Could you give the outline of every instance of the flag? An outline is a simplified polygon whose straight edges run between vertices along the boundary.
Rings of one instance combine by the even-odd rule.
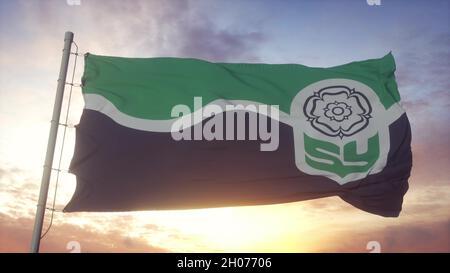
[[[215,63],[196,59],[174,58],[125,58],[86,54],[82,88],[85,104],[80,122],[76,127],[76,141],[74,154],[70,166],[70,172],[76,175],[77,184],[74,195],[65,208],[65,212],[88,211],[119,211],[185,209],[284,203],[333,196],[337,196],[359,209],[382,216],[395,217],[400,214],[404,195],[407,191],[412,162],[410,125],[407,116],[400,104],[400,97],[395,78],[395,60],[390,53],[381,58],[355,62],[328,68],[310,67],[298,64]]]

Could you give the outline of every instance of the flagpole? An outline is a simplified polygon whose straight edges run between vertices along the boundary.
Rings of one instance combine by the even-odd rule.
[[[74,34],[71,32],[65,32],[64,43],[64,47],[61,61],[60,70],[57,86],[49,136],[45,160],[41,182],[40,190],[32,236],[30,252],[35,253],[39,252],[40,242],[46,207],[48,193],[55,149],[59,124],[61,110],[66,82],[66,78]]]

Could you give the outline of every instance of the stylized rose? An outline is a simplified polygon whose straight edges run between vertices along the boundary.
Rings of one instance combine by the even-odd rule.
[[[369,123],[371,116],[372,108],[368,100],[363,94],[345,86],[331,86],[319,90],[307,99],[303,107],[303,111],[308,120],[315,129],[324,134],[330,136],[338,136],[341,138],[353,135],[364,129]]]
[[[345,102],[340,102],[336,101],[333,103],[329,103],[324,109],[325,113],[324,113],[326,117],[327,117],[331,120],[335,120],[339,122],[343,121],[344,119],[348,119],[348,117],[352,114],[351,107],[352,106],[348,106]]]

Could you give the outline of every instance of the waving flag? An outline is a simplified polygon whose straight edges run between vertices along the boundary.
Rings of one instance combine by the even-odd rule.
[[[411,136],[408,119],[399,103],[400,97],[395,79],[395,64],[393,56],[389,54],[382,58],[356,62],[329,68],[314,68],[296,64],[261,64],[215,63],[194,59],[168,58],[122,58],[87,54],[82,82],[85,107],[76,132],[76,146],[70,169],[77,177],[76,191],[64,211],[116,211],[180,209],[267,204],[290,202],[332,196],[338,196],[359,209],[379,215],[393,217],[398,216],[401,210],[403,197],[407,190],[412,161],[410,142]]]

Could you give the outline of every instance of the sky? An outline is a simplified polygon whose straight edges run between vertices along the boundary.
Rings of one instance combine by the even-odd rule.
[[[369,252],[366,245],[372,241],[378,242],[382,252],[450,252],[450,1],[381,0],[380,6],[369,6],[365,0],[322,1],[204,0],[193,1],[159,0],[142,1],[96,0],[0,0],[0,252],[28,252],[43,165],[65,31],[73,31],[80,53],[133,57],[190,57],[223,62],[297,63],[310,66],[327,67],[354,61],[381,57],[392,51],[397,63],[396,75],[403,104],[412,125],[413,167],[409,190],[405,197],[402,214],[397,218],[385,218],[360,211],[336,197],[276,205],[190,210],[117,213],[65,213],[59,212],[69,200],[75,188],[75,177],[65,172],[60,174],[53,225],[41,244],[42,252],[69,252],[68,244],[78,241],[82,252]],[[78,123],[83,106],[81,90],[74,87],[68,121],[71,126]],[[66,171],[73,152],[74,128],[68,128],[60,167]],[[77,61],[74,81],[79,84],[83,65],[82,58]],[[54,172],[48,200],[51,206],[55,185]],[[61,133],[57,146],[56,165],[61,147]],[[50,213],[46,214],[45,228],[49,224]],[[66,89],[64,109],[69,95]]]

